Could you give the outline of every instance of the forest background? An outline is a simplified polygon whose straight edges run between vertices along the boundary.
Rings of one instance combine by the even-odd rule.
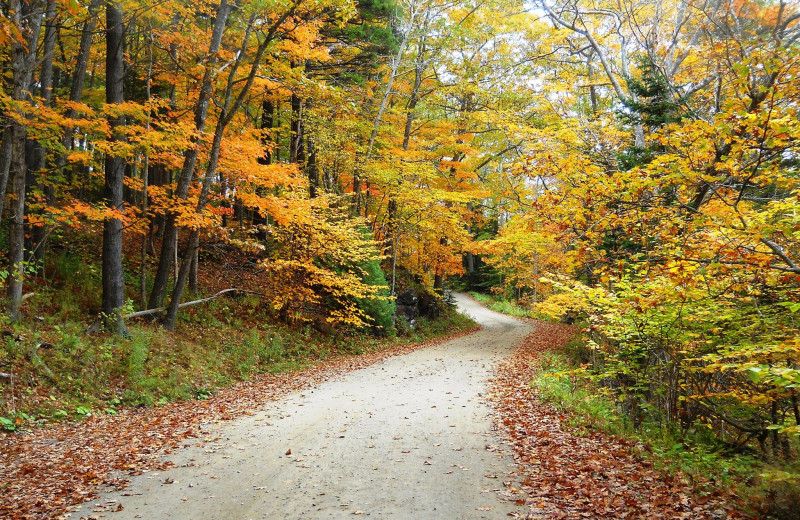
[[[3,0],[0,7],[2,141],[0,145],[0,243],[5,256],[6,309],[0,365],[4,429],[11,430],[122,406],[206,395],[215,387],[262,370],[282,370],[341,351],[359,351],[467,326],[440,299],[446,281],[491,296],[506,311],[582,324],[585,336],[560,377],[613,401],[634,430],[652,422],[680,437],[680,449],[690,449],[700,432],[714,453],[743,454],[778,465],[757,474],[770,493],[794,493],[800,424],[800,338],[796,321],[800,306],[799,51],[800,15],[797,4],[783,1],[721,0],[514,2],[495,0],[327,0],[151,1]],[[427,304],[418,324],[395,314],[395,297],[408,289]]]

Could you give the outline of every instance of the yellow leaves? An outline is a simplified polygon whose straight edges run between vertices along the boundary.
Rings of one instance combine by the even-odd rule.
[[[197,201],[196,197],[191,197],[182,204],[177,207],[174,203],[171,208],[172,213],[176,215],[176,224],[177,226],[194,230],[209,229],[219,226],[223,212],[212,207],[208,207],[198,212],[196,208]]]
[[[667,272],[674,275],[690,275],[694,273],[697,269],[697,265],[686,261],[676,260],[677,261],[672,261],[667,264],[666,267]]]
[[[535,305],[536,312],[555,320],[561,320],[568,316],[575,318],[588,315],[590,309],[588,303],[578,294],[570,292],[561,292],[549,296],[543,301]]]
[[[107,104],[102,107],[102,113],[109,117],[124,117],[131,118],[136,121],[146,121],[148,118],[148,108],[144,104],[129,101],[122,103]]]
[[[335,198],[322,197],[308,202],[307,212],[304,217],[280,226],[270,226],[269,233],[277,247],[262,265],[278,283],[280,291],[270,297],[273,307],[282,312],[296,313],[298,319],[308,319],[309,314],[323,313],[329,323],[362,326],[368,323],[369,319],[357,305],[358,300],[379,298],[378,293],[385,288],[363,282],[365,272],[358,266],[378,259],[375,243],[363,228],[359,229],[359,221],[346,218],[330,204],[337,202]]]
[[[78,150],[80,151],[73,151],[68,154],[66,158],[69,163],[76,164],[89,165],[93,161],[94,155],[91,151]]]

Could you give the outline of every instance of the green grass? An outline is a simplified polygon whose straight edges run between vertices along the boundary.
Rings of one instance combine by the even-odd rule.
[[[526,318],[533,317],[532,311],[513,302],[499,297],[472,291],[468,293],[471,297],[495,311],[512,316]]]
[[[542,399],[566,414],[570,428],[579,436],[594,430],[631,439],[646,448],[641,454],[651,460],[656,468],[671,474],[682,474],[695,485],[697,493],[701,495],[709,493],[716,487],[732,491],[744,499],[754,513],[762,518],[783,519],[798,518],[795,504],[800,503],[800,465],[796,462],[772,465],[751,455],[730,452],[712,433],[701,426],[684,432],[648,418],[635,427],[610,396],[602,394],[595,385],[574,371],[578,368],[574,360],[577,345],[572,345],[560,351],[547,354],[543,357],[539,373],[531,383]]]
[[[471,328],[473,322],[448,307],[436,321],[421,319],[417,328],[404,334],[378,336],[367,330],[339,330],[324,335],[309,325],[292,326],[272,321],[259,298],[222,299],[191,308],[181,314],[176,332],[170,333],[149,324],[138,322],[129,323],[130,338],[120,338],[104,333],[86,336],[83,332],[85,325],[79,321],[80,298],[68,299],[64,293],[75,289],[71,283],[61,288],[40,288],[34,309],[47,316],[44,321],[13,324],[5,320],[0,327],[20,339],[6,338],[4,348],[0,348],[0,371],[14,374],[15,386],[3,385],[0,390],[0,429],[11,430],[57,421],[84,418],[87,414],[112,413],[125,406],[153,406],[169,402],[207,397],[218,389],[259,375],[295,371],[338,356],[352,356],[417,342]],[[45,312],[60,305],[64,310],[64,322]],[[38,353],[34,358],[29,355],[32,348]]]
[[[47,262],[41,274],[26,278],[26,292],[31,295],[24,303],[23,322],[13,323],[0,314],[0,372],[12,375],[12,385],[0,379],[0,430],[14,430],[57,421],[82,419],[90,414],[113,413],[126,406],[155,406],[173,401],[206,398],[220,388],[264,374],[298,371],[319,362],[342,356],[353,356],[418,342],[471,328],[474,323],[447,306],[437,321],[420,320],[415,330],[402,326],[395,330],[371,328],[317,331],[311,324],[297,323],[290,325],[277,321],[268,304],[258,297],[222,298],[180,311],[175,332],[168,332],[143,321],[128,322],[130,336],[124,339],[104,332],[86,335],[87,320],[99,313],[102,291],[97,236],[79,232],[69,235],[69,248],[58,247],[64,237],[53,236]],[[374,310],[390,326],[393,306],[387,303]],[[135,269],[125,271],[129,290],[138,285],[138,275]],[[371,265],[373,282],[381,283],[379,264]],[[206,269],[214,269],[213,259],[203,264]],[[5,237],[0,229],[0,245]]]

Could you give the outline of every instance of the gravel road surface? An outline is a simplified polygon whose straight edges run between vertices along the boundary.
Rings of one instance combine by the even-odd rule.
[[[146,473],[133,478],[128,489],[104,495],[71,514],[69,518],[233,520],[262,519],[340,519],[364,516],[374,519],[507,519],[509,513],[526,511],[503,496],[508,473],[515,469],[511,456],[491,428],[490,409],[483,396],[494,363],[506,356],[531,330],[531,326],[488,310],[463,295],[456,295],[459,308],[484,326],[482,331],[438,345],[392,358],[266,405],[252,416],[204,426],[201,441],[168,456],[177,466],[167,471]]]

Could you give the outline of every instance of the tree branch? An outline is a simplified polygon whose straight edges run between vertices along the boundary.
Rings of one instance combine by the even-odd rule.
[[[180,309],[208,302],[230,293],[238,292],[239,293],[252,294],[262,296],[266,296],[262,293],[236,288],[231,288],[220,291],[209,297],[182,303],[177,307]],[[122,316],[122,319],[129,319],[149,316],[161,313],[167,310],[166,306],[157,308],[139,311]]]

